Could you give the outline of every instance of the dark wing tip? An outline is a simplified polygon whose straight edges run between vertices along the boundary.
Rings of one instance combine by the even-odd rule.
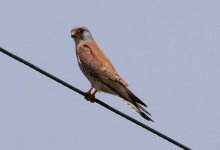
[[[140,104],[146,107],[148,106],[135,95],[126,87],[125,89],[128,94],[132,100],[136,101],[135,102]]]
[[[139,114],[144,118],[149,121],[155,122],[153,121],[155,120],[153,120],[148,116],[144,113],[140,111]]]

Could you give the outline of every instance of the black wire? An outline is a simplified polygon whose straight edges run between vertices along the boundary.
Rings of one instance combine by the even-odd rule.
[[[134,123],[155,134],[170,142],[183,149],[187,150],[191,150],[191,149],[178,142],[171,138],[165,135],[150,127],[144,124],[129,116],[125,114],[110,106],[96,98],[95,101],[95,102],[108,109]],[[56,81],[61,84],[84,96],[85,94],[86,93],[82,91],[64,81],[45,71],[38,67],[23,59],[15,55],[4,49],[0,47],[0,51],[5,54],[24,64],[35,70],[48,77],[55,81]]]

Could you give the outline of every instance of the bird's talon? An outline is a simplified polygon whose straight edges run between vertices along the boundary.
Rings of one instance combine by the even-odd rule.
[[[85,94],[84,98],[88,101],[92,102],[93,104],[95,101],[95,95],[89,93],[85,93]]]

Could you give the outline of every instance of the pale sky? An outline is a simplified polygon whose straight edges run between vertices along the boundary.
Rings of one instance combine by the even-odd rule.
[[[131,1],[103,1],[99,0],[89,1],[83,0],[79,1],[71,0],[55,1],[49,0],[28,1],[2,0],[0,14],[1,21],[0,34],[0,46],[14,53],[86,92],[90,87],[90,83],[81,72],[78,66],[75,54],[75,45],[70,36],[70,30],[74,27],[83,25],[89,28],[98,44],[109,57],[121,76],[129,83],[129,88],[142,100],[146,103],[155,123],[148,122],[131,109],[118,97],[103,93],[99,93],[95,96],[110,105],[152,127],[183,144],[193,149],[202,150],[220,150],[220,144],[220,66],[220,8],[220,1],[214,0],[185,0],[181,1],[177,0]],[[104,150],[121,149],[134,150],[138,149],[161,150],[176,150],[180,148],[109,111],[99,105],[88,102],[80,95],[53,81],[5,55],[0,52],[0,66],[1,70],[0,81],[0,150],[71,150],[76,149],[89,150]]]

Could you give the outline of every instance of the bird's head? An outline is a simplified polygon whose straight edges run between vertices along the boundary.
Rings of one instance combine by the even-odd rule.
[[[77,27],[72,29],[71,32],[71,36],[74,40],[77,45],[80,41],[94,41],[94,40],[91,33],[90,32],[88,28],[84,27],[80,26],[82,27]]]

